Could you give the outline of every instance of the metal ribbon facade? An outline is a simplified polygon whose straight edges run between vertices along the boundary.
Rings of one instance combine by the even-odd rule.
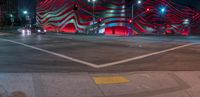
[[[185,6],[177,4],[169,0],[149,0],[143,1],[142,5],[138,5],[136,0],[96,0],[96,2],[88,2],[88,0],[42,0],[37,6],[37,22],[41,25],[46,29],[52,31],[59,31],[69,33],[74,33],[78,32],[85,33],[89,33],[85,30],[94,25],[93,21],[101,26],[101,28],[105,34],[128,35],[144,34],[147,33],[151,34],[155,33],[168,34],[172,34],[189,35],[191,32],[191,26],[184,24],[185,20],[188,20],[191,24],[195,25],[200,23],[200,13],[198,10]],[[166,7],[166,11],[164,14],[160,13],[160,7]]]

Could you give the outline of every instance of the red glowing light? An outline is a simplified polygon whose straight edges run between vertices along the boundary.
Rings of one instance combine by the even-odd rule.
[[[132,23],[133,22],[131,18],[129,21],[129,23]]]
[[[150,11],[150,8],[147,8],[146,11]]]
[[[102,18],[101,19],[100,17],[99,22],[102,22]]]

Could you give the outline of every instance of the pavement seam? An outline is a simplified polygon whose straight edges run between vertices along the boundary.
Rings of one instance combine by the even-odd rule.
[[[191,97],[196,97],[188,90],[186,90],[186,93]]]
[[[102,93],[103,97],[106,97],[105,93],[103,92],[99,86],[99,85],[96,84],[94,80],[92,75],[88,74],[88,75],[92,81],[93,83],[101,93]]]
[[[0,85],[0,97],[9,97],[10,96],[8,90],[4,87],[6,86]],[[3,91],[2,92],[2,90],[3,90]]]
[[[36,97],[45,97],[45,92],[46,94],[44,87],[45,87],[42,81],[41,74],[37,73],[38,74],[33,73],[32,75],[33,85],[34,89],[34,93]]]

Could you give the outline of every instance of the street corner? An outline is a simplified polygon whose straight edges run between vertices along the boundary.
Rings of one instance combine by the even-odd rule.
[[[34,88],[32,82],[33,84],[32,79],[32,74],[17,74],[12,73],[8,74],[9,73],[5,74],[1,73],[0,76],[0,97],[31,97],[35,95],[34,92]]]
[[[95,74],[90,74],[95,83],[103,93],[105,96],[106,97],[166,97],[170,95],[173,96],[180,97],[184,96],[185,97],[190,97],[188,93],[183,91],[190,89],[190,85],[184,81],[186,80],[184,79],[183,79],[177,75],[173,72],[154,72],[149,71],[145,72],[133,72],[114,74],[105,73]],[[181,93],[183,94],[178,94]]]

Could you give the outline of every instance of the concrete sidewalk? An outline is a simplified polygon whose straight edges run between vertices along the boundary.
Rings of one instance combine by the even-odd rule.
[[[200,71],[182,72],[165,72],[159,71],[157,72],[138,72],[124,73],[112,74],[104,73],[100,74],[100,73],[96,74],[82,73],[32,73],[34,74],[29,73],[25,74],[15,73],[10,73],[0,74],[0,97],[200,97]],[[95,77],[104,78],[115,77],[120,76],[124,78],[128,79],[128,82],[103,84],[95,82]]]

